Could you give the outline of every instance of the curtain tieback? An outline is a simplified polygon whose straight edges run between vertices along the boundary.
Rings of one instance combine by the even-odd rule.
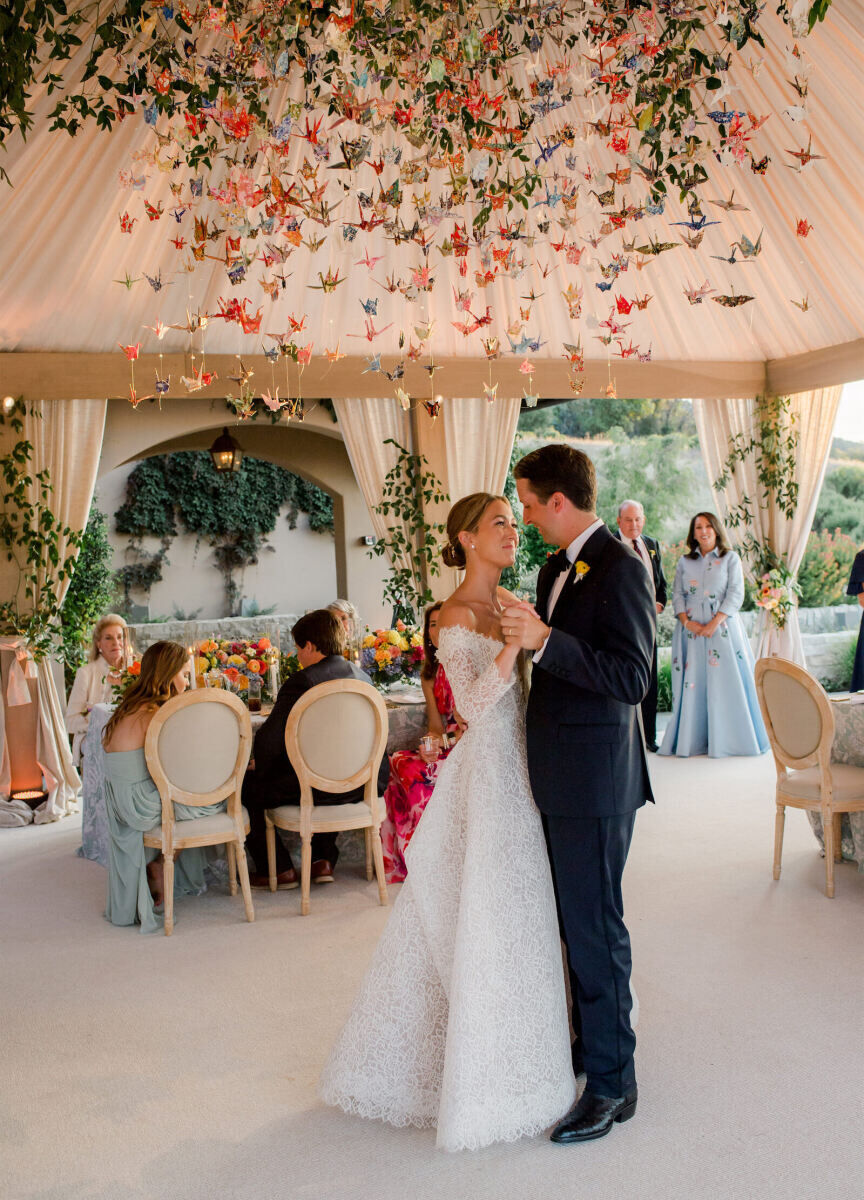
[[[15,658],[10,668],[7,688],[6,699],[9,706],[22,706],[32,702],[27,680],[37,678],[36,666],[27,644],[23,638],[0,638],[0,650],[10,650],[14,652]]]

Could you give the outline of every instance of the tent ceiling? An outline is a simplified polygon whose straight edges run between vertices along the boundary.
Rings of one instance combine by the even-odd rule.
[[[148,388],[154,365],[172,373],[171,395],[190,368],[187,334],[172,330],[160,342],[144,325],[185,322],[187,309],[216,312],[220,298],[249,296],[251,311],[264,304],[261,332],[286,332],[289,314],[308,314],[299,342],[312,341],[314,358],[302,377],[304,395],[393,394],[394,385],[382,373],[362,373],[369,356],[380,352],[385,369],[397,362],[399,331],[416,344],[415,326],[433,320],[434,391],[446,395],[477,394],[490,374],[480,340],[487,328],[464,338],[455,328],[454,289],[472,287],[475,314],[490,306],[505,347],[505,327],[530,305],[525,332],[540,339],[533,390],[545,396],[569,394],[562,345],[581,335],[585,353],[585,395],[601,391],[612,377],[619,395],[721,395],[800,390],[864,377],[864,231],[859,200],[864,191],[864,6],[856,0],[835,0],[826,19],[801,46],[812,66],[806,120],[796,124],[784,113],[797,99],[791,85],[790,32],[777,18],[765,17],[766,50],[752,44],[731,68],[728,106],[770,118],[753,138],[754,153],[771,159],[764,177],[744,165],[709,164],[710,182],[700,190],[710,226],[698,250],[682,245],[636,267],[636,255],[611,291],[599,291],[600,267],[627,242],[679,241],[687,207],[670,198],[663,216],[648,216],[605,238],[596,249],[584,243],[604,218],[591,192],[619,162],[597,141],[575,143],[579,172],[592,166],[596,181],[583,184],[576,224],[565,235],[586,248],[579,266],[568,265],[541,236],[525,251],[526,269],[518,279],[498,277],[485,291],[459,276],[457,260],[432,247],[428,261],[437,285],[414,303],[375,284],[391,274],[404,277],[425,263],[418,247],[386,241],[380,229],[333,249],[335,238],[313,253],[302,245],[286,263],[287,286],[274,303],[262,292],[253,268],[245,284],[232,290],[221,262],[208,263],[191,275],[176,270],[181,257],[168,240],[178,232],[167,212],[159,222],[138,221],[131,235],[120,233],[118,214],[141,204],[142,193],[121,190],[117,174],[128,169],[135,151],[152,145],[152,132],[136,116],[108,136],[88,127],[74,139],[48,131],[45,118],[54,98],[37,99],[37,122],[26,143],[12,140],[4,163],[15,185],[0,192],[0,388],[34,395],[125,394],[130,370],[116,344],[142,341],[141,386]],[[224,381],[240,352],[254,368],[258,388],[283,384],[285,363],[273,368],[260,356],[269,339],[244,335],[236,324],[211,320],[202,344],[221,381],[201,395],[224,393]],[[614,295],[632,296],[651,294],[649,307],[620,318],[632,343],[651,353],[652,362],[617,358],[597,339]],[[757,298],[741,308],[689,303],[683,289],[708,283],[718,292],[747,292]],[[501,395],[522,391],[521,354],[508,353],[491,367]],[[759,258],[733,266],[717,261],[742,234],[754,241],[765,228]],[[171,208],[170,175],[150,169],[144,197]],[[371,344],[363,336],[365,298],[378,297],[377,326],[392,326]],[[418,396],[430,394],[429,377],[418,364],[407,363],[404,386]],[[582,318],[571,322],[561,291],[571,283],[585,289]],[[157,296],[143,279],[129,291],[114,282],[127,272],[171,281]],[[813,152],[825,156],[797,172],[788,151],[805,145],[812,134]],[[347,278],[331,295],[309,288],[330,267]],[[428,182],[404,189],[403,220],[413,221],[412,192],[436,191],[436,171]],[[618,190],[616,203],[642,203],[646,190],[636,182]],[[728,197],[732,190],[750,212],[725,212],[706,201]],[[576,98],[561,118],[579,125],[593,114]],[[361,166],[352,188],[373,188],[372,170]],[[352,192],[335,219],[357,219]],[[322,352],[337,345],[349,357],[328,364]],[[356,261],[366,254],[384,257],[371,272]],[[808,238],[795,236],[799,217],[813,224]],[[453,231],[450,219],[433,232],[438,243]],[[561,240],[553,215],[548,239]],[[296,391],[297,369],[291,365],[290,389]],[[806,313],[791,302],[809,299]]]

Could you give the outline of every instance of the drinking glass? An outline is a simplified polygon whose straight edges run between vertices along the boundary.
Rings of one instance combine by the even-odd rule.
[[[249,713],[261,713],[261,694],[262,688],[261,679],[257,677],[249,678],[247,692]]]

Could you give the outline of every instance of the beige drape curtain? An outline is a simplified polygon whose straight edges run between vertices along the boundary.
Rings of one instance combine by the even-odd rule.
[[[41,417],[28,413],[24,422],[24,434],[33,446],[30,474],[48,470],[53,489],[50,504],[54,516],[70,529],[81,530],[85,527],[92,499],[101,451],[107,405],[106,400],[46,400],[41,407]],[[73,764],[63,716],[63,709],[49,661],[45,659],[36,666],[38,715],[35,754],[45,779],[49,797],[34,813],[35,823],[53,821],[75,810],[81,781]],[[7,792],[10,785],[5,733],[5,708],[0,702],[0,790]],[[57,599],[63,600],[69,581],[57,579],[56,584]],[[60,564],[68,554],[68,540],[61,537],[59,546]],[[19,594],[19,603],[23,610],[26,604],[23,594]]]
[[[775,506],[765,507],[754,464],[750,461],[737,464],[728,484],[719,494],[723,516],[746,496],[751,498],[755,521],[753,532],[756,539],[784,557],[791,571],[796,574],[802,562],[826,468],[841,391],[840,386],[792,395],[790,413],[794,416],[799,436],[797,458],[798,504],[793,520],[788,520]],[[717,479],[728,456],[732,438],[737,435],[751,436],[757,422],[755,399],[710,400],[694,400],[694,411],[703,458],[710,482]],[[758,656],[778,655],[805,665],[797,610],[793,610],[785,628],[777,631],[765,613],[760,613]]]
[[[500,399],[491,404],[484,398],[451,399],[443,408],[450,495],[453,502],[476,491],[501,492],[506,478],[521,404],[520,398]]]
[[[377,538],[385,540],[396,526],[395,517],[385,517],[374,511],[382,498],[384,478],[396,463],[399,451],[392,445],[384,443],[391,438],[407,449],[411,450],[410,416],[395,399],[375,398],[334,399],[334,404],[348,455],[357,481],[367,505],[374,532]],[[401,559],[393,565],[410,569],[410,562]]]

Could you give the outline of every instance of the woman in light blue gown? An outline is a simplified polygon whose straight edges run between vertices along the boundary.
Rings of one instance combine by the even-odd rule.
[[[738,613],[744,598],[744,580],[739,556],[730,548],[717,516],[703,511],[692,519],[687,538],[689,550],[678,562],[673,591],[673,605],[677,620],[672,647],[673,712],[659,754],[685,757],[706,754],[713,757],[763,754],[770,747],[758,704],[753,673],[754,659]]]
[[[188,650],[175,642],[157,642],[147,649],[142,658],[139,678],[130,686],[107,723],[103,735],[106,809],[109,829],[108,893],[105,915],[115,925],[131,925],[139,920],[142,934],[161,930],[163,922],[161,913],[156,911],[163,901],[163,872],[160,851],[143,845],[143,833],[161,823],[161,798],[145,762],[144,744],[147,729],[159,706],[188,687]],[[205,848],[188,848],[176,857],[174,894],[200,894],[204,889]],[[225,801],[213,805],[192,808],[174,804],[176,820],[194,819],[225,810]]]

